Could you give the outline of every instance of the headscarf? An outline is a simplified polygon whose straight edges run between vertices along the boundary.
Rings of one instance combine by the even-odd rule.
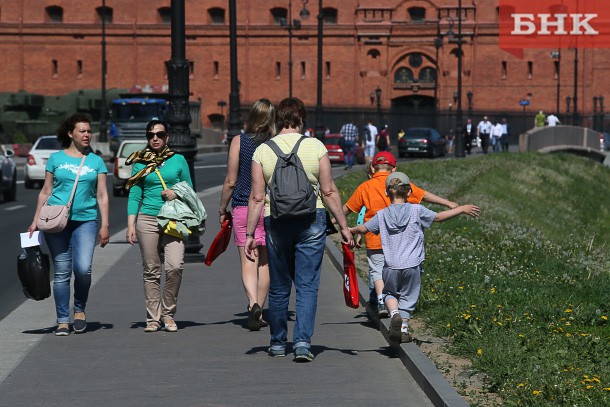
[[[166,145],[161,152],[158,153],[152,150],[148,147],[142,150],[133,152],[126,160],[126,165],[130,165],[139,162],[146,163],[146,166],[128,179],[125,185],[125,189],[129,189],[134,185],[142,178],[152,172],[167,159],[176,154]]]

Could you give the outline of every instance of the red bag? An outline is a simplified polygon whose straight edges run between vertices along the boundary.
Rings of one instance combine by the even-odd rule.
[[[214,260],[224,252],[228,246],[231,237],[233,225],[230,213],[227,213],[225,221],[224,221],[220,230],[211,244],[206,256],[205,263],[208,266],[210,266]]]
[[[356,274],[356,269],[354,261],[354,256],[348,244],[342,243],[343,254],[344,276],[343,292],[344,294],[346,305],[352,308],[359,308],[359,297],[358,280]]]

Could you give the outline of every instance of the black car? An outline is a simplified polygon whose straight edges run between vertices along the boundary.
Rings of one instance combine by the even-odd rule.
[[[15,201],[17,188],[16,185],[16,165],[12,157],[15,154],[10,150],[6,150],[2,147],[0,150],[0,192],[3,196],[4,201]]]
[[[412,155],[425,155],[433,158],[439,156],[444,156],[446,153],[446,141],[434,128],[410,128],[406,131],[404,136],[399,140],[398,145],[399,158]]]

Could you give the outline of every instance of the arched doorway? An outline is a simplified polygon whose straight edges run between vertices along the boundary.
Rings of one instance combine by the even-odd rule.
[[[435,101],[433,97],[421,95],[411,95],[409,96],[403,96],[392,99],[390,114],[387,121],[390,129],[391,139],[394,146],[397,141],[397,134],[401,129],[405,130],[412,127],[429,127],[436,128],[436,116]]]

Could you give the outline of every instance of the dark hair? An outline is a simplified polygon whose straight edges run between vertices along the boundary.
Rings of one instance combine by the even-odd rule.
[[[388,196],[391,200],[398,198],[404,199],[406,200],[408,196],[409,191],[411,190],[411,186],[409,184],[405,185],[398,185],[401,181],[398,179],[394,179],[390,181],[390,184],[386,188]]]
[[[82,113],[75,113],[62,122],[57,131],[57,138],[63,148],[67,148],[71,146],[72,140],[68,133],[74,131],[76,124],[82,122],[87,123],[91,126],[91,118],[88,114]]]
[[[154,119],[150,121],[149,121],[146,127],[146,133],[150,132],[154,127],[155,125],[159,124],[164,126],[165,131],[167,131],[170,129],[169,128],[166,122],[158,119]]]
[[[304,104],[300,99],[292,97],[293,98],[287,98],[281,101],[276,110],[276,129],[293,128],[303,128],[306,120],[306,112]]]
[[[275,106],[267,99],[263,98],[256,101],[251,107],[246,124],[246,131],[250,136],[254,143],[258,145],[270,139],[276,134],[275,119]]]

